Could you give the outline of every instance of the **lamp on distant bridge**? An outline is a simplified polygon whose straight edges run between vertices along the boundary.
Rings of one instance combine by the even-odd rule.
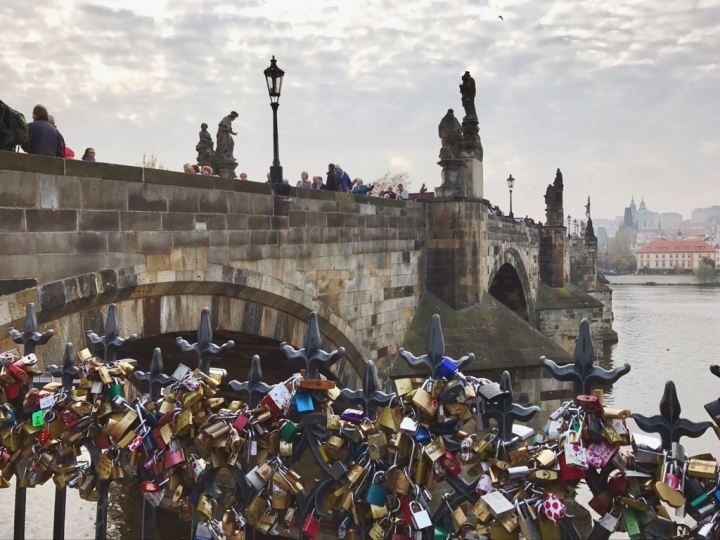
[[[283,174],[279,159],[278,129],[277,120],[277,112],[284,74],[284,71],[277,67],[274,55],[271,60],[271,66],[264,70],[273,113],[273,142],[274,156],[273,163],[270,169],[270,182],[273,184],[282,184],[283,180]]]
[[[515,179],[511,176],[513,175],[509,175],[507,182],[509,190],[510,196],[510,207],[509,216],[512,220],[514,218],[513,214],[512,205],[512,195]]]
[[[572,215],[568,214],[567,218],[568,224],[568,228],[567,226],[568,232],[568,237],[571,237],[571,216]]]

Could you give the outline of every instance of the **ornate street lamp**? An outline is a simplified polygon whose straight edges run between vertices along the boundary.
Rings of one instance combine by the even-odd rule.
[[[274,156],[273,163],[270,169],[270,182],[273,184],[282,184],[283,180],[282,168],[279,159],[278,129],[277,120],[277,112],[284,74],[284,71],[277,67],[274,55],[271,60],[271,66],[264,70],[266,80],[273,113],[273,142]]]
[[[571,237],[571,216],[569,213],[567,217],[568,224],[567,228],[568,232],[568,238]]]
[[[510,198],[510,208],[509,215],[510,219],[514,218],[513,214],[512,205],[512,195],[515,179],[511,176],[513,175],[509,175],[507,182],[509,190]]]

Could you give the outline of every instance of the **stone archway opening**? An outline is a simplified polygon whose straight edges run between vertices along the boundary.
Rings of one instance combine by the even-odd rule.
[[[529,322],[528,313],[528,307],[521,279],[516,270],[510,263],[505,263],[497,271],[490,285],[489,293],[500,302],[526,321]]]

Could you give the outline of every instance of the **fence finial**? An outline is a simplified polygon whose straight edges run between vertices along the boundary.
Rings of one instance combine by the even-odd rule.
[[[590,325],[588,319],[583,319],[580,325],[574,353],[574,363],[561,366],[543,356],[540,361],[550,373],[553,378],[559,381],[573,382],[575,396],[583,394],[590,394],[593,386],[599,383],[612,384],[630,371],[631,367],[628,363],[610,370],[606,370],[594,365],[594,350],[590,330]]]
[[[201,320],[197,332],[197,342],[192,345],[181,337],[177,337],[176,342],[183,352],[187,353],[194,352],[197,357],[200,370],[205,374],[209,374],[210,364],[212,357],[222,356],[234,347],[234,341],[230,340],[221,346],[216,345],[212,343],[213,336],[211,319],[210,308],[206,307],[201,312]]]
[[[234,380],[229,383],[232,389],[237,392],[243,392],[248,394],[248,404],[251,409],[256,408],[262,399],[273,387],[262,382],[261,358],[257,355],[253,355],[248,375],[248,381],[242,383],[236,380]]]
[[[361,405],[366,416],[371,419],[375,418],[376,412],[378,407],[384,407],[389,405],[395,397],[395,393],[385,393],[378,391],[377,375],[375,366],[372,361],[366,361],[366,368],[363,380],[363,388],[360,390],[352,390],[346,388],[340,391],[348,400],[352,405]]]
[[[38,326],[35,305],[33,302],[26,305],[26,314],[24,326],[24,331],[20,333],[12,327],[9,330],[10,337],[15,343],[24,346],[23,355],[34,353],[37,346],[46,344],[49,339],[54,336],[54,330],[50,329],[41,334],[37,330]]]
[[[132,334],[124,339],[119,336],[119,322],[118,318],[117,305],[113,303],[109,305],[105,328],[105,334],[102,336],[97,335],[94,331],[90,330],[86,332],[88,338],[93,344],[98,345],[104,349],[104,363],[111,363],[117,361],[117,353],[120,348],[127,343],[131,343],[137,338],[137,334]]]
[[[660,402],[660,415],[648,417],[640,414],[632,414],[631,416],[635,421],[640,429],[648,433],[658,433],[661,437],[663,450],[670,450],[673,442],[679,442],[680,438],[684,436],[695,438],[699,437],[709,428],[713,425],[709,422],[693,422],[689,420],[680,418],[681,408],[677,395],[676,387],[673,381],[666,381],[663,397]]]
[[[317,313],[311,312],[308,323],[308,328],[305,335],[304,346],[302,349],[296,349],[285,342],[281,343],[281,347],[283,351],[290,360],[299,360],[305,364],[306,373],[305,377],[309,379],[318,379],[320,365],[330,367],[345,355],[345,349],[342,347],[330,353],[320,349],[321,341],[321,337]]]
[[[502,375],[500,385],[500,389],[508,393],[495,402],[487,402],[485,415],[489,418],[495,419],[498,424],[499,435],[502,440],[509,441],[513,438],[512,428],[515,421],[527,422],[531,420],[533,416],[539,412],[540,408],[536,406],[526,407],[514,403],[514,393],[512,387],[511,378],[509,372],[505,371]]]
[[[427,365],[430,369],[432,375],[435,379],[437,370],[444,359],[451,361],[458,369],[462,369],[466,365],[470,363],[474,360],[474,353],[461,357],[458,361],[445,356],[445,344],[441,326],[440,315],[436,314],[432,316],[430,332],[427,349],[427,354],[417,357],[402,348],[397,353],[412,367],[416,367],[422,364]]]

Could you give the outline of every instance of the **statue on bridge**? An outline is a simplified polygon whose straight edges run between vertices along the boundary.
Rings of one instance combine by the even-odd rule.
[[[439,156],[440,159],[456,159],[460,157],[462,146],[462,127],[457,119],[454,115],[453,109],[449,109],[447,113],[442,119],[438,127],[439,137],[441,138],[442,144]]]
[[[469,71],[466,71],[462,78],[462,83],[460,86],[460,90],[462,98],[462,105],[465,109],[466,119],[477,119],[477,117],[474,100],[475,100],[476,92],[475,81],[471,76]]]
[[[235,169],[238,166],[234,156],[234,140],[232,136],[237,134],[232,129],[232,123],[238,116],[238,112],[232,111],[229,115],[223,118],[218,125],[217,139],[217,143],[214,162],[215,168],[219,176],[227,178],[236,178]]]
[[[214,144],[210,134],[207,130],[208,126],[206,123],[201,123],[201,130],[199,133],[199,141],[196,146],[196,150],[198,154],[197,158],[197,162],[201,167],[206,165],[214,168]]]
[[[564,188],[563,181],[563,175],[558,167],[554,183],[547,186],[545,197],[546,209],[546,226],[563,226],[563,192]]]

